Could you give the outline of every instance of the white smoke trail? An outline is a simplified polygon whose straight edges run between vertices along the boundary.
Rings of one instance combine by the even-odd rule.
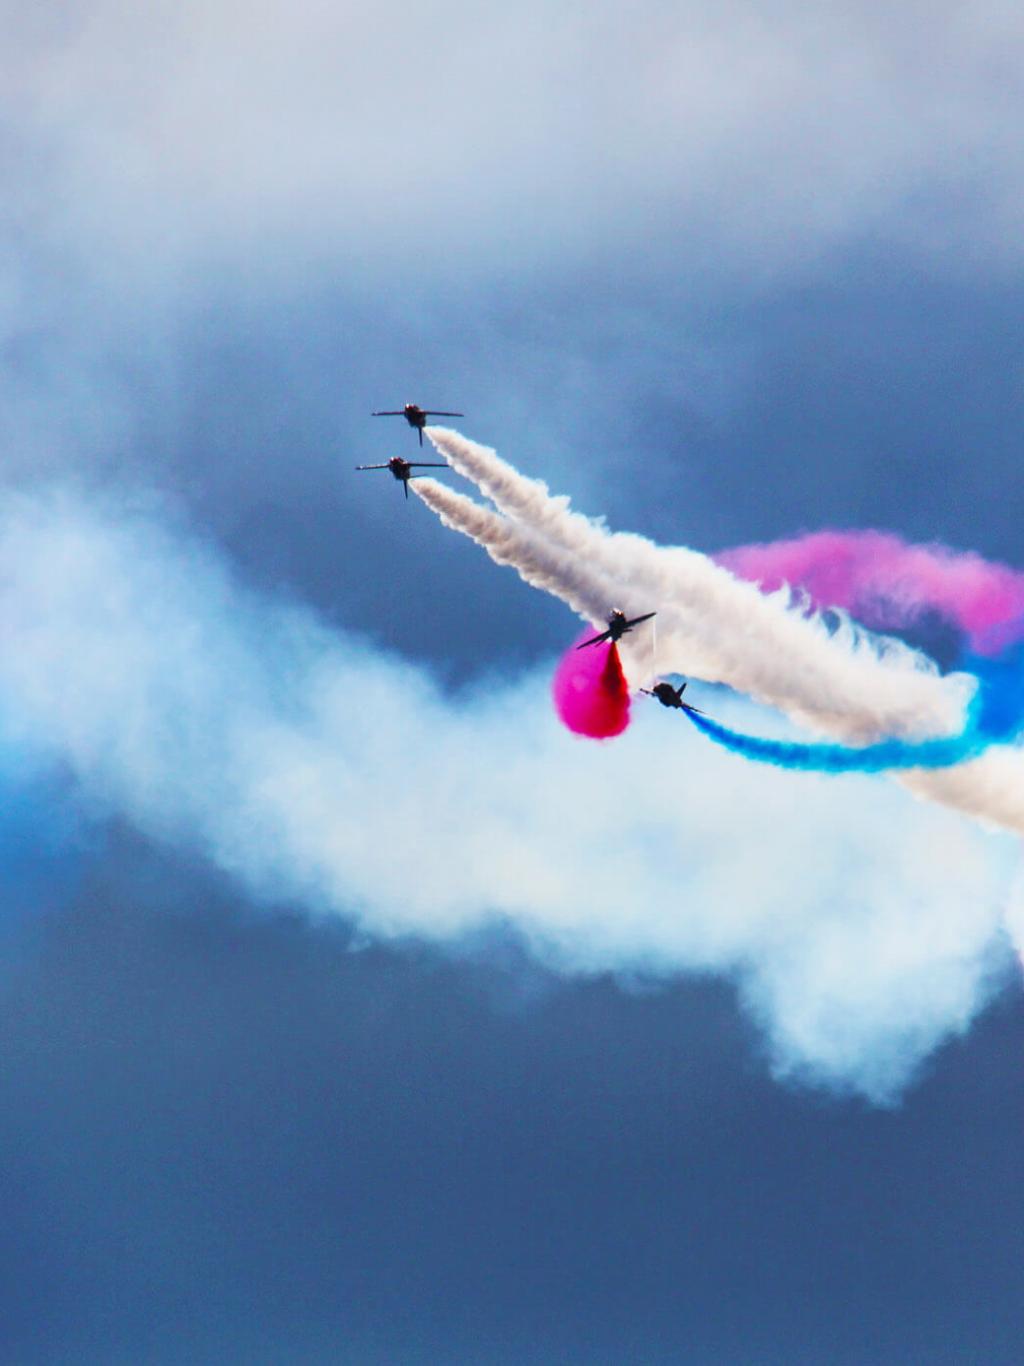
[[[575,558],[570,550],[524,526],[514,523],[430,478],[420,477],[409,483],[412,490],[437,514],[444,525],[461,532],[480,544],[497,564],[514,567],[525,582],[557,596],[579,614],[596,623],[607,615],[609,598],[615,587],[612,579],[595,569],[585,576],[576,572]]]
[[[664,977],[684,970],[730,976],[766,1033],[775,1069],[882,1099],[893,1096],[937,1042],[962,1029],[990,996],[1009,960],[998,925],[1018,841],[987,832],[887,785],[747,768],[739,784],[732,758],[680,728],[684,765],[665,763],[665,717],[649,710],[614,747],[580,743],[558,727],[548,707],[546,675],[447,704],[424,673],[323,628],[309,613],[276,605],[241,589],[213,556],[150,516],[39,495],[0,501],[0,717],[22,745],[56,757],[96,812],[123,815],[149,836],[200,850],[260,897],[288,900],[318,914],[343,914],[374,935],[460,936],[498,917],[511,922],[546,962],[569,973],[614,970]],[[733,701],[729,720],[751,724],[746,704]]]
[[[515,525],[527,532],[523,551],[531,562],[537,557],[535,537],[542,536],[571,556],[571,564],[558,583],[539,584],[567,600],[594,580],[613,585],[614,601],[630,614],[655,608],[678,670],[707,681],[727,683],[809,725],[846,740],[864,742],[891,735],[918,737],[954,733],[960,728],[969,679],[940,679],[930,661],[897,643],[846,628],[833,633],[816,617],[790,611],[786,594],[766,596],[698,552],[682,547],[662,548],[637,535],[617,533],[570,509],[567,497],[551,495],[543,483],[526,478],[490,450],[445,429],[430,429],[430,439],[456,470],[472,480],[507,516],[487,523],[486,537],[503,544],[504,563],[512,563]],[[466,534],[473,535],[471,514],[451,496],[433,495],[432,507],[464,520]],[[603,620],[612,603],[607,595],[594,621]]]
[[[722,681],[842,740],[864,740],[887,734],[951,734],[963,728],[967,678],[940,679],[915,652],[906,649],[875,653],[868,638],[828,634],[820,624],[787,610],[781,596],[766,597],[693,552],[668,552],[658,587],[669,590],[667,565],[674,564],[681,575],[702,576],[710,587],[706,617],[680,607],[670,592],[656,602],[660,626],[659,650],[675,670],[710,681]],[[593,604],[622,597],[605,568],[619,542],[593,523],[587,523],[578,552],[572,553],[574,524],[587,521],[572,512],[554,513],[542,503],[539,523],[549,529],[559,514],[572,520],[555,541],[526,523],[489,510],[434,481],[423,480],[413,487],[447,524],[478,541],[497,562],[514,566],[527,582],[551,592],[594,620],[600,617]],[[981,758],[953,769],[902,773],[897,779],[916,793],[993,824],[1024,834],[1024,755],[1016,748],[994,747]],[[723,642],[717,628],[724,619],[733,624],[730,642]],[[516,494],[515,509],[525,517],[530,498]],[[591,553],[600,541],[609,541],[614,549]],[[628,611],[641,606],[635,599],[624,599]],[[496,481],[483,478],[480,487],[493,489]],[[701,562],[715,573],[704,577]],[[541,497],[535,486],[524,494]],[[686,599],[698,592],[691,582]]]

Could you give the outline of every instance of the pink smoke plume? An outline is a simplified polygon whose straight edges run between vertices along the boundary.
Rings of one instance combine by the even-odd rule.
[[[885,630],[911,624],[926,612],[937,611],[963,629],[976,653],[995,654],[1024,635],[1024,574],[969,552],[956,552],[940,544],[910,545],[891,534],[868,530],[849,532],[825,531],[775,543],[746,545],[721,552],[715,559],[737,576],[758,583],[766,593],[787,584],[805,589],[816,607],[844,608],[866,625]]]
[[[553,682],[553,695],[556,708],[563,723],[576,734],[599,739],[616,736],[625,730],[630,721],[630,696],[616,642],[610,642],[579,651],[574,644],[559,664]],[[594,633],[589,631],[579,637],[580,641],[587,639]]]

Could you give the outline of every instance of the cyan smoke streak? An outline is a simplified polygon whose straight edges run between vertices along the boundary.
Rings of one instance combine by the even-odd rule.
[[[690,720],[699,730],[724,747],[747,758],[787,769],[824,773],[877,773],[893,770],[918,768],[927,769],[947,768],[979,756],[992,743],[972,725],[960,736],[942,737],[915,743],[891,739],[862,747],[848,747],[840,744],[788,742],[740,734],[700,714],[686,712]]]
[[[894,737],[859,748],[832,743],[812,743],[781,741],[741,734],[699,713],[686,712],[695,727],[717,743],[747,758],[792,770],[826,773],[875,773],[892,770],[949,768],[979,756],[993,744],[1012,740],[1024,725],[1024,647],[1017,643],[998,658],[973,657],[963,662],[963,670],[978,676],[978,689],[968,710],[967,722],[961,735],[909,742]]]

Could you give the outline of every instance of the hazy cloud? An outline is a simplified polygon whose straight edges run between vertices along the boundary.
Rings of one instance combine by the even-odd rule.
[[[265,3],[195,0],[138,7],[107,0],[96,5],[17,20],[4,60],[8,115],[23,137],[46,151],[61,201],[74,200],[79,232],[150,252],[196,246],[236,258],[257,243],[304,240],[363,269],[414,252],[440,263],[455,248],[463,272],[477,254],[563,263],[587,255],[682,252],[706,259],[708,245],[729,241],[739,269],[800,264],[820,249],[879,232],[955,256],[970,237],[973,257],[1017,259],[1024,158],[1021,120],[1024,19],[997,0],[972,7],[912,4],[896,11],[849,3],[824,10],[793,3],[765,10],[748,2],[588,6],[584,11],[536,4],[484,10],[453,0],[416,7]]]
[[[880,1097],[893,1093],[940,1038],[965,1027],[1008,962],[1000,925],[1017,843],[916,801],[885,783],[790,775],[743,766],[655,708],[644,711],[626,737],[609,748],[578,741],[559,730],[550,709],[547,677],[525,677],[446,703],[425,673],[343,635],[328,634],[307,611],[267,602],[240,588],[209,550],[168,529],[163,515],[37,494],[6,502],[0,540],[1,616],[8,645],[0,670],[0,694],[16,735],[69,766],[97,812],[125,815],[150,837],[201,851],[262,899],[285,898],[317,915],[342,914],[374,936],[414,935],[453,941],[496,919],[510,920],[547,963],[575,973],[610,969],[633,973],[717,972],[738,979],[765,1024],[779,1068]],[[758,724],[744,705],[719,703],[718,711],[741,726]]]

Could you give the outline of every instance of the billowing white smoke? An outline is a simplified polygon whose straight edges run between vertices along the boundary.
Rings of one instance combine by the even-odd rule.
[[[373,934],[455,938],[498,917],[511,922],[545,961],[569,973],[608,970],[668,977],[681,971],[722,973],[735,981],[766,1035],[775,1069],[882,1099],[892,1096],[940,1040],[965,1028],[1010,962],[1000,920],[1017,844],[875,780],[833,780],[744,767],[656,708],[643,710],[626,736],[608,747],[575,740],[552,717],[546,677],[529,676],[473,701],[447,702],[423,672],[322,627],[313,616],[242,591],[212,554],[145,514],[40,494],[0,504],[0,707],[20,738],[70,767],[98,815],[119,812],[152,837],[199,849],[260,897],[287,898],[317,915],[344,914]],[[756,724],[745,703],[733,702],[725,719]]]
[[[662,548],[640,536],[609,532],[605,526],[570,510],[567,498],[552,496],[542,482],[527,479],[492,451],[446,429],[428,429],[436,448],[502,510],[496,514],[434,481],[422,480],[412,487],[451,526],[476,539],[497,561],[514,566],[525,580],[554,594],[597,622],[614,603],[630,613],[657,609],[659,666],[714,682],[724,682],[838,739],[862,741],[888,736],[953,734],[964,726],[966,700],[973,685],[964,675],[941,679],[928,659],[913,650],[847,629],[832,634],[817,620],[789,609],[785,594],[764,595],[697,552],[683,547]],[[899,779],[917,793],[1024,834],[1024,756],[1018,748],[997,747],[976,761],[951,769],[903,774]],[[627,667],[650,669],[650,654],[633,655],[629,637],[622,648]]]

